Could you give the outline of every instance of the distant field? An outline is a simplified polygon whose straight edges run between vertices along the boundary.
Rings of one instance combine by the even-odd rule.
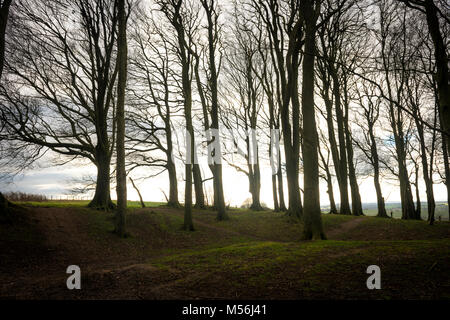
[[[47,201],[19,201],[14,203],[24,206],[39,207],[46,207],[48,208],[53,207],[57,208],[72,207],[86,207],[90,201],[86,200],[49,200]],[[141,208],[141,205],[139,201],[128,201],[127,205],[129,209],[130,208]],[[144,202],[147,207],[155,207],[166,204],[164,202]],[[115,203],[117,201],[112,201]]]

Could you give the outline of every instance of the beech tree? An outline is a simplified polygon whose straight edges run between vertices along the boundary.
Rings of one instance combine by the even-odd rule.
[[[436,74],[437,94],[439,103],[441,127],[442,127],[447,145],[447,149],[450,149],[450,92],[448,58],[447,50],[441,30],[441,20],[448,24],[450,23],[449,16],[436,5],[434,0],[399,0],[407,6],[424,14],[425,14],[429,33],[432,39],[434,47],[434,56],[437,69],[436,70]],[[439,3],[445,7],[446,4],[441,1],[436,1]],[[446,8],[448,11],[448,3]]]
[[[268,34],[260,15],[253,13],[253,15],[249,16],[248,20],[252,21],[252,28],[255,29],[253,38],[257,43],[257,47],[259,55],[258,62],[260,67],[255,69],[255,75],[258,79],[264,93],[264,98],[266,99],[267,109],[263,110],[265,117],[265,125],[270,128],[269,137],[269,156],[272,168],[272,186],[275,211],[287,211],[284,198],[283,173],[283,168],[281,158],[281,146],[279,145],[281,141],[280,120],[280,107],[282,99],[281,95],[280,82],[276,72],[276,63],[270,49],[270,42],[268,39]]]
[[[226,65],[226,76],[228,80],[223,85],[229,88],[222,94],[229,97],[231,106],[225,113],[228,115],[221,118],[226,128],[230,130],[232,143],[235,148],[239,147],[238,144],[238,138],[245,141],[245,150],[243,153],[246,163],[246,169],[237,164],[234,157],[227,163],[238,171],[243,173],[248,177],[249,183],[249,191],[252,196],[252,203],[250,208],[254,210],[262,210],[260,198],[261,181],[259,147],[257,136],[258,123],[259,121],[258,116],[262,109],[262,93],[261,84],[257,75],[258,55],[257,40],[245,18],[239,11],[235,4],[234,17],[233,33],[235,40],[227,54]]]
[[[311,239],[326,239],[323,229],[321,217],[319,186],[318,143],[319,142],[316,124],[314,98],[314,71],[316,48],[316,40],[317,22],[321,6],[321,1],[307,0],[301,0],[301,7],[304,16],[305,30],[305,54],[303,58],[302,91],[303,135],[304,139],[303,146],[304,182],[304,225],[303,238],[308,240]]]
[[[112,1],[100,0],[93,3],[87,0],[67,1],[42,1],[38,4],[33,0],[16,1],[14,8],[15,19],[11,25],[6,44],[7,59],[6,64],[6,81],[1,87],[1,101],[2,107],[0,114],[6,141],[17,141],[24,152],[31,152],[34,157],[46,150],[51,150],[70,159],[87,159],[97,167],[97,182],[94,197],[88,206],[97,208],[108,209],[113,207],[110,197],[110,164],[115,142],[115,86],[118,70],[116,63],[116,33],[118,18],[116,3]]]
[[[382,100],[377,94],[375,86],[366,83],[362,83],[358,92],[359,105],[360,109],[358,113],[361,120],[356,123],[361,129],[361,139],[355,138],[353,140],[363,153],[372,168],[374,184],[377,198],[377,217],[388,217],[386,212],[384,199],[381,186],[381,169],[379,157],[379,151],[380,141],[376,134],[377,126],[380,116]]]
[[[142,8],[143,12],[134,21],[135,29],[131,37],[130,45],[133,49],[133,54],[130,58],[130,103],[131,107],[127,121],[129,125],[127,131],[127,164],[130,171],[139,168],[149,168],[156,169],[156,173],[144,174],[143,178],[152,178],[164,172],[168,173],[169,182],[168,205],[172,207],[179,207],[177,171],[175,160],[173,129],[173,120],[175,116],[180,116],[180,100],[181,92],[179,85],[181,78],[178,74],[178,59],[170,41],[174,37],[165,30],[166,24],[157,21],[156,17],[147,14]]]
[[[300,53],[303,43],[303,10],[300,9],[300,1],[281,1],[267,0],[265,1],[252,1],[251,5],[261,18],[268,34],[270,52],[277,71],[277,80],[280,84],[281,98],[280,110],[281,126],[283,133],[283,138],[286,163],[286,172],[288,183],[289,205],[287,214],[292,216],[301,217],[303,210],[301,199],[299,181],[300,137],[300,107],[298,82],[300,62],[301,57]]]
[[[122,237],[125,237],[125,232],[127,201],[126,170],[125,167],[125,94],[127,79],[127,14],[125,4],[125,0],[116,0],[117,4],[118,19],[117,56],[118,81],[117,86],[117,109],[116,113],[117,131],[116,150],[117,154],[116,175],[117,183],[116,187],[117,197],[117,206],[115,226],[115,233]]]
[[[361,8],[357,7],[354,1],[338,1],[329,3],[323,13],[324,21],[318,31],[320,46],[317,73],[321,83],[320,92],[325,105],[329,141],[340,192],[340,214],[346,214],[363,215],[354,161],[354,157],[350,118],[351,105],[353,101],[352,92],[355,85],[354,75],[348,71],[358,68],[362,54],[364,31],[362,27],[364,18]],[[350,211],[348,188],[350,184],[352,210]],[[335,132],[337,128],[337,140]]]
[[[395,4],[391,5],[385,2],[379,3],[380,19],[380,26],[379,39],[381,50],[381,65],[384,75],[387,94],[388,114],[389,120],[392,130],[393,138],[395,145],[395,155],[398,166],[398,175],[402,207],[402,219],[420,219],[416,214],[414,205],[406,160],[407,156],[407,136],[405,136],[405,122],[408,122],[400,106],[402,105],[402,93],[405,83],[405,67],[406,57],[403,51],[406,49],[402,37],[406,37],[405,31],[405,26],[406,12],[403,8],[403,16],[398,16],[399,10]]]
[[[194,131],[192,123],[192,88],[190,76],[191,70],[192,56],[187,48],[187,40],[185,28],[183,20],[186,16],[186,7],[183,6],[183,0],[170,0],[166,1],[158,1],[161,11],[164,13],[176,32],[177,40],[177,52],[179,56],[182,70],[182,76],[183,102],[186,125],[186,140],[187,156],[185,164],[185,192],[184,215],[184,220],[183,229],[187,231],[193,231],[194,227],[192,217],[192,166],[195,161],[194,152],[195,139],[194,138]]]
[[[219,116],[220,108],[218,98],[218,90],[219,76],[218,63],[220,63],[217,58],[217,46],[220,40],[219,21],[219,10],[215,1],[216,0],[200,0],[206,16],[207,24],[207,35],[208,43],[206,53],[207,51],[207,65],[209,75],[208,80],[211,95],[210,106],[210,110],[211,122],[209,128],[219,132]],[[220,134],[216,134],[214,138],[215,149],[211,151],[215,154],[211,155],[213,163],[213,172],[214,194],[215,201],[214,206],[217,211],[217,219],[222,220],[229,219],[226,211],[223,187],[222,168],[221,160],[217,159],[221,157],[220,150]],[[212,139],[208,144],[213,143]]]
[[[144,0],[126,28],[132,2],[123,0],[42,0],[2,0],[0,4],[0,173],[2,177],[33,168],[46,153],[54,155],[51,164],[95,164],[97,172],[94,197],[88,206],[107,210],[114,208],[110,195],[112,172],[118,197],[116,233],[125,236],[126,186],[127,173],[133,172],[133,179],[144,179],[167,173],[169,185],[168,206],[180,207],[177,163],[184,164],[184,230],[193,230],[192,207],[205,208],[204,183],[212,179],[213,205],[218,220],[228,219],[225,201],[223,166],[232,167],[246,175],[252,197],[251,209],[262,210],[261,191],[264,187],[264,163],[276,164],[270,176],[274,210],[304,220],[303,239],[325,239],[321,220],[319,179],[326,183],[331,213],[363,215],[360,189],[363,174],[373,179],[379,217],[387,217],[384,184],[387,179],[399,188],[403,219],[420,219],[425,193],[428,210],[428,222],[433,225],[436,213],[435,184],[445,183],[450,198],[448,54],[446,44],[449,34],[448,8],[443,0],[382,0],[372,1],[338,0],[235,0],[224,4],[214,0]],[[233,153],[243,140],[240,159],[220,152],[232,143]],[[204,179],[203,165],[198,162],[197,155],[207,155],[209,171]],[[283,173],[287,177],[288,209],[284,203]],[[333,192],[334,183],[339,187],[339,196]],[[134,181],[130,178],[143,203],[143,199]],[[275,144],[280,137],[283,151]],[[186,139],[186,144],[180,145],[181,136]],[[185,125],[186,131],[175,130]],[[221,128],[230,129],[224,135]]]

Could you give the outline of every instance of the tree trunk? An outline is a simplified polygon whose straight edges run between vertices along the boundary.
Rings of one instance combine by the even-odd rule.
[[[352,204],[352,214],[356,216],[364,215],[363,214],[361,199],[355,168],[353,160],[354,154],[353,150],[352,135],[349,125],[349,100],[348,95],[347,80],[346,75],[344,70],[344,74],[343,89],[345,114],[344,117],[344,127],[346,143],[346,148],[348,165],[348,169],[351,192]]]
[[[325,159],[320,149],[320,147],[318,147],[318,153],[320,157],[321,161],[323,165],[323,168],[326,174],[326,178],[325,179],[327,183],[327,192],[329,196],[330,208],[330,214],[337,214],[337,210],[334,198],[334,195],[332,181],[332,177],[331,173],[329,169],[329,161],[325,161]],[[318,146],[320,146],[320,141],[318,141]],[[329,160],[329,152],[328,155],[328,159],[326,160]]]
[[[414,205],[411,189],[411,185],[408,178],[406,166],[404,162],[400,161],[399,166],[400,175],[399,176],[400,187],[402,207],[402,219],[417,219],[417,215],[415,210]]]
[[[444,162],[445,176],[445,182],[447,190],[447,205],[449,217],[449,222],[450,220],[450,160],[449,158],[447,146],[443,140],[442,146]],[[444,137],[443,133],[442,136]]]
[[[333,117],[333,113],[332,109],[333,105],[328,93],[330,86],[329,82],[324,78],[323,81],[324,88],[323,91],[323,100],[324,98],[327,114],[326,118],[328,130],[328,137],[334,166],[340,192],[340,203],[339,214],[350,214],[350,208],[348,194],[347,181],[342,179],[341,161],[338,147],[335,135],[334,121]],[[335,112],[338,114],[338,111]]]
[[[278,172],[277,171],[278,187],[279,201],[280,211],[287,211],[287,210],[284,199],[284,195],[283,176],[281,166],[281,154],[279,154],[279,167],[280,165]]]
[[[110,157],[105,153],[101,152],[97,152],[97,164],[96,162],[97,170],[97,176],[95,193],[93,198],[87,207],[89,207],[101,210],[109,210],[114,208],[115,206],[112,202],[110,196]]]
[[[351,134],[348,129],[348,120],[346,120],[347,124],[346,125],[346,135],[347,143],[346,141],[347,154],[349,170],[349,176],[351,192],[352,204],[352,214],[356,216],[364,215],[363,213],[360,193],[353,161],[353,148],[351,140]]]
[[[195,208],[202,209],[206,208],[205,207],[205,203],[204,196],[203,183],[199,164],[194,164],[192,169],[194,182],[195,194],[195,200],[196,198],[195,204]],[[195,150],[194,148],[194,152],[196,152]]]
[[[185,191],[185,203],[184,218],[183,229],[187,231],[194,231],[194,228],[192,216],[192,169],[195,162],[195,142],[191,111],[192,105],[191,86],[189,78],[189,67],[184,57],[182,65],[183,73],[182,79],[183,81],[184,106],[186,125],[187,132],[186,136],[189,142],[187,140],[187,146],[188,150],[187,154],[189,158],[186,159],[185,172],[186,172]],[[180,46],[182,51],[184,51],[184,42]],[[182,38],[184,40],[184,34]]]
[[[1,78],[4,64],[5,52],[5,36],[8,19],[9,14],[9,10],[12,0],[3,0],[3,3],[1,4],[0,13],[0,80]]]
[[[299,167],[301,131],[300,130],[300,108],[298,79],[299,77],[298,73],[299,67],[297,63],[298,57],[297,52],[292,57],[293,64],[292,66],[294,70],[291,77],[292,85],[290,89],[292,90],[290,95],[292,104],[292,154],[294,158],[291,160],[292,164],[291,173],[292,176],[290,185],[292,186],[292,196],[294,197],[294,201],[289,203],[289,208],[288,212],[295,213],[300,219],[303,214],[303,209],[301,196],[299,182]],[[289,211],[292,205],[293,210]],[[291,200],[291,192],[289,198]]]
[[[274,211],[276,212],[280,211],[280,209],[278,201],[277,183],[277,175],[275,174],[276,175],[272,175],[272,189],[273,197],[274,207]]]
[[[274,148],[279,147],[279,142],[274,140],[276,135],[275,132],[275,122],[274,105],[273,94],[271,89],[267,80],[266,65],[266,61],[267,60],[263,59],[264,67],[264,81],[262,82],[263,88],[267,96],[269,109],[270,119],[269,117],[270,132],[269,156],[271,162],[272,176],[272,188],[274,207],[274,211],[276,212],[280,211],[280,208],[278,200],[277,181],[277,177],[278,171],[281,171],[281,165],[279,161],[275,161],[274,156]],[[279,160],[280,149],[276,150],[276,155]],[[277,172],[273,173],[274,170],[277,170]],[[261,53],[262,53],[260,46],[259,48]],[[275,164],[278,166],[275,168]]]
[[[378,160],[377,163],[377,167],[373,169],[375,170],[374,179],[374,183],[376,191],[377,199],[377,204],[378,212],[377,216],[380,217],[388,217],[385,206],[385,203],[384,198],[382,194],[382,191],[380,183],[380,178]]]
[[[418,180],[419,182],[418,175],[418,168],[416,168],[416,179],[415,183],[416,201],[416,206],[415,213],[416,217],[421,217],[421,204],[419,187]]]
[[[178,185],[177,178],[176,167],[174,163],[171,159],[172,158],[168,158],[167,167],[169,179],[169,191],[168,206],[173,207],[179,207],[178,194]]]
[[[374,184],[376,192],[377,198],[377,206],[378,212],[377,217],[388,217],[385,206],[384,196],[383,198],[382,191],[380,181],[380,176],[379,157],[378,152],[377,145],[373,129],[374,122],[369,121],[369,127],[368,131],[371,143],[370,147],[372,164],[374,169]]]
[[[186,17],[181,13],[183,1],[177,1],[175,2],[167,2],[166,5],[162,5],[161,9],[166,15],[175,29],[177,38],[177,51],[181,67],[182,92],[184,113],[186,124],[186,157],[185,162],[185,192],[184,215],[183,229],[187,231],[194,231],[192,215],[192,168],[196,160],[195,153],[195,143],[194,132],[192,122],[192,98],[191,69],[191,60],[192,58],[188,52],[185,36],[185,30],[183,18]]]
[[[116,173],[116,180],[117,206],[115,226],[115,231],[120,237],[124,237],[126,234],[125,228],[126,228],[127,193],[125,158],[125,112],[124,108],[125,100],[125,95],[127,76],[127,38],[126,33],[127,21],[125,9],[125,0],[118,0],[118,35],[117,44],[118,48],[117,59],[118,71],[117,100],[117,111],[116,118],[117,124],[116,147],[117,156]]]
[[[185,115],[187,131],[189,134],[186,139],[190,139],[190,142],[187,142],[187,146],[191,151],[190,160],[186,159],[185,171],[186,175],[185,188],[185,200],[183,229],[187,231],[194,231],[194,228],[192,216],[192,163],[194,163],[194,131],[192,126],[191,109],[191,100],[190,91],[185,89],[190,87],[186,86],[189,72],[185,71],[183,79],[186,87],[184,88],[185,92]]]
[[[219,130],[219,116],[218,89],[218,74],[216,64],[215,54],[217,42],[217,31],[219,14],[214,7],[214,0],[210,4],[206,1],[201,1],[203,8],[205,9],[207,21],[208,39],[208,56],[209,76],[210,74],[209,82],[211,93],[211,127],[209,128]],[[213,174],[213,178],[215,197],[215,201],[214,205],[217,211],[217,218],[219,221],[229,219],[226,211],[223,188],[222,168],[222,164],[218,162],[214,162]],[[215,142],[217,146],[220,146],[220,135],[218,134]]]
[[[295,171],[299,172],[295,168],[295,163],[291,158],[287,158],[286,165],[286,171],[288,186],[288,207],[287,214],[290,216],[295,216],[299,218],[301,217],[303,209],[300,200],[300,194],[298,176]]]
[[[340,90],[340,86],[338,76],[336,71],[334,68],[330,68],[333,80],[333,93],[335,104],[337,124],[338,126],[339,154],[339,165],[338,167],[340,172],[338,176],[338,180],[340,192],[341,199],[340,206],[340,214],[351,214],[350,205],[349,206],[348,185],[347,154],[346,145],[346,141],[344,125],[344,121],[345,121],[341,104]]]
[[[198,93],[200,97],[202,108],[204,129],[207,134],[209,131],[209,121],[208,108],[205,95],[203,88],[199,71],[199,67],[201,58],[194,50],[193,53],[195,58],[194,69]],[[199,166],[198,164],[194,164],[193,172],[194,178],[194,182],[196,198],[195,208],[201,209],[205,209],[205,200],[203,187],[203,183]],[[214,203],[216,203],[216,195],[215,186],[213,183],[214,193],[214,202],[212,206],[214,207]],[[209,166],[212,174],[214,174],[213,166]]]
[[[194,154],[195,150],[195,145],[194,132],[192,124],[192,117],[191,112],[192,104],[191,87],[189,77],[189,66],[186,62],[186,59],[183,59],[182,67],[183,69],[183,74],[182,78],[183,82],[184,104],[184,108],[187,132],[186,136],[189,140],[186,144],[188,149],[187,154],[188,158],[186,160],[185,171],[186,175],[185,188],[185,204],[183,229],[187,231],[194,231],[192,215],[192,169],[195,162],[195,158]],[[184,40],[182,44],[179,45],[184,52]],[[183,35],[182,39],[184,39]]]
[[[140,201],[141,207],[144,208],[146,207],[141,194],[139,190],[135,184],[132,178],[130,176],[130,180],[134,188],[138,194]]]
[[[449,76],[448,59],[446,51],[446,46],[444,43],[440,30],[437,9],[433,1],[434,0],[425,0],[425,7],[427,22],[430,34],[434,44],[435,52],[434,52],[436,64],[436,79],[438,91],[439,104],[440,110],[441,128],[446,132],[445,137],[446,138],[447,150],[450,150],[450,99]]]
[[[166,113],[165,124],[165,128],[167,144],[166,154],[167,162],[167,167],[169,179],[169,196],[167,205],[171,207],[179,207],[178,193],[178,189],[177,172],[175,164],[173,160],[173,143],[172,136],[171,119],[170,108],[168,103],[166,103],[166,109],[167,109]]]
[[[217,203],[215,203],[215,204],[217,211],[217,220],[221,221],[222,220],[226,220],[229,218],[228,217],[225,206],[224,196],[222,180],[222,164],[215,164],[215,173],[214,178],[215,176],[214,182],[217,194]]]
[[[383,195],[382,197],[382,192],[381,187],[379,181],[379,175],[376,175],[376,178],[374,175],[374,181],[377,197],[377,204],[378,212],[377,217],[388,217],[385,207],[385,203]]]
[[[414,204],[408,172],[406,164],[406,153],[405,140],[403,131],[402,112],[399,106],[395,110],[393,103],[389,103],[389,110],[394,139],[397,158],[398,170],[398,177],[400,186],[400,190],[402,209],[402,219],[417,219],[417,216]],[[390,86],[389,81],[387,81],[388,87]],[[388,94],[391,98],[391,93]]]
[[[432,174],[429,170],[428,164],[427,151],[424,134],[424,129],[422,124],[419,120],[419,115],[417,111],[415,114],[415,121],[419,138],[420,150],[422,165],[423,178],[426,186],[427,204],[428,217],[427,219],[431,226],[434,222],[435,206],[435,202],[433,189]],[[418,215],[419,219],[420,217],[419,213]]]
[[[194,229],[192,217],[192,167],[190,164],[186,164],[185,167],[186,174],[185,191],[185,203],[184,218],[183,229],[187,231],[193,231]]]
[[[304,137],[303,144],[304,178],[304,211],[303,215],[304,223],[303,239],[325,239],[322,225],[320,203],[319,180],[318,153],[318,139],[315,116],[314,95],[314,82],[315,40],[316,22],[318,13],[315,12],[313,4],[311,0],[302,1],[304,16],[306,21],[305,40],[305,54],[303,58],[302,100],[303,122]]]
[[[329,197],[330,205],[330,214],[337,214],[337,210],[335,202],[333,188],[331,179],[332,179],[330,172],[327,169],[327,192]]]
[[[405,149],[401,124],[397,123],[394,123],[393,126],[397,126],[397,130],[394,131],[394,137],[396,144],[397,161],[399,169],[399,178],[401,198],[402,208],[402,219],[417,219],[417,215],[416,211],[414,207],[414,203],[412,195],[411,186],[409,179],[406,163]]]
[[[252,205],[249,207],[253,210],[258,210],[256,211],[262,210],[262,207],[260,201],[260,187],[261,189],[260,174],[259,165],[257,164],[253,166],[252,173],[249,177],[249,182],[251,186],[252,201]]]
[[[330,171],[328,167],[325,168],[327,179],[327,192],[329,197],[330,207],[330,214],[338,214],[335,202],[333,189],[331,172]]]

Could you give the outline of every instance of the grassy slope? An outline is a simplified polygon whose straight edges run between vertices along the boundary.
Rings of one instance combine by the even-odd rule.
[[[84,246],[81,267],[89,270],[82,292],[57,291],[49,283],[46,292],[54,291],[54,297],[65,297],[98,298],[270,298],[274,299],[313,298],[329,298],[333,299],[450,298],[450,278],[448,274],[450,263],[450,223],[442,222],[430,227],[426,222],[332,215],[323,215],[324,227],[329,237],[329,241],[313,242],[301,242],[302,223],[292,220],[281,213],[235,210],[230,212],[230,220],[221,222],[215,221],[215,213],[207,211],[194,211],[194,223],[197,230],[190,233],[179,230],[183,220],[183,211],[162,208],[131,209],[128,215],[128,228],[132,236],[127,239],[119,239],[110,233],[113,228],[113,215],[82,208],[71,209],[67,216],[76,218],[80,226],[76,231],[85,236],[78,246]],[[366,267],[372,264],[380,265],[382,274],[382,290],[368,290],[365,283],[367,278]]]

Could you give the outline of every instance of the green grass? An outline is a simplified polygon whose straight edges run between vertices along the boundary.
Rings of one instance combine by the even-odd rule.
[[[432,227],[424,221],[409,221],[371,217],[360,217],[326,214],[322,216],[325,233],[331,235],[328,241],[300,241],[303,229],[303,223],[282,213],[233,209],[228,211],[229,220],[217,221],[215,212],[208,210],[193,210],[195,232],[182,231],[184,209],[174,209],[162,206],[142,209],[133,205],[127,214],[127,229],[131,236],[123,240],[112,234],[115,213],[94,210],[85,207],[87,203],[77,201],[74,207],[71,202],[60,203],[53,201],[40,206],[73,208],[64,211],[66,216],[77,215],[77,232],[84,233],[87,250],[91,247],[102,257],[92,257],[112,266],[115,262],[137,261],[150,267],[147,275],[153,285],[170,288],[169,292],[178,294],[183,297],[268,299],[317,298],[376,299],[409,298],[420,299],[449,298],[450,234],[450,222],[438,222]],[[368,290],[365,286],[367,265],[379,265],[382,270],[383,290]],[[11,236],[20,238],[20,229]]]
[[[438,222],[431,226],[425,221],[393,219],[388,219],[373,217],[365,217],[359,227],[351,230],[339,238],[342,240],[351,240],[357,238],[367,240],[394,240],[400,238],[404,240],[418,240],[435,239],[450,238],[450,222],[446,221]]]
[[[380,241],[376,242],[358,241],[324,241],[300,243],[296,242],[283,243],[273,242],[254,242],[235,244],[226,247],[202,250],[195,252],[177,254],[162,258],[151,264],[162,270],[179,270],[184,274],[202,274],[201,280],[197,279],[193,280],[187,276],[181,277],[176,284],[180,290],[189,290],[193,284],[202,282],[215,283],[212,279],[226,279],[221,285],[222,292],[245,292],[252,297],[282,298],[285,290],[290,297],[293,289],[301,291],[302,297],[313,298],[322,296],[345,298],[366,298],[387,299],[400,295],[430,298],[434,293],[427,292],[424,286],[435,285],[442,279],[433,275],[423,283],[429,269],[435,262],[441,272],[446,272],[450,258],[450,239],[424,241]],[[384,291],[371,292],[364,287],[366,277],[365,268],[373,263],[382,267]],[[415,283],[412,290],[409,289],[411,283]],[[449,294],[444,292],[442,296]]]
[[[75,208],[85,207],[89,204],[90,200],[51,200],[47,201],[23,201],[15,202],[16,204],[24,206],[37,207],[41,207],[52,208],[50,207],[59,208],[68,208],[77,207]],[[141,208],[141,205],[139,201],[128,201],[127,204],[128,208],[133,209],[137,208]],[[166,204],[163,202],[144,202],[147,207],[157,207]],[[114,199],[112,203],[117,203]]]

